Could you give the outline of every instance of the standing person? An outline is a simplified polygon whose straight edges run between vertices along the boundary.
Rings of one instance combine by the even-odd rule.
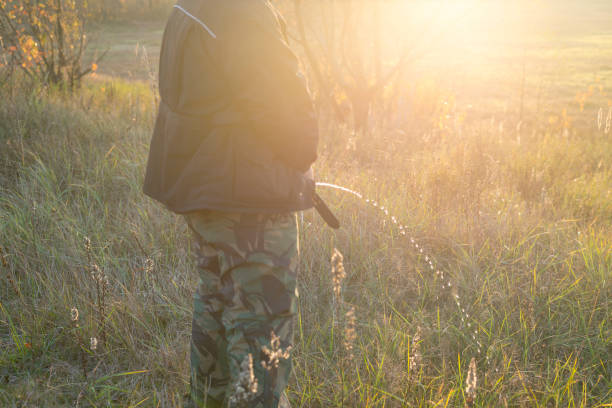
[[[160,57],[159,86],[161,101],[151,143],[143,191],[177,214],[183,214],[194,236],[194,246],[200,279],[194,295],[191,349],[191,377],[189,406],[208,407],[244,406],[253,407],[289,407],[284,393],[291,367],[292,320],[296,312],[296,257],[298,249],[296,212],[311,207],[313,184],[305,175],[316,158],[318,128],[311,101],[295,56],[288,47],[282,19],[266,0],[178,0],[165,27]]]

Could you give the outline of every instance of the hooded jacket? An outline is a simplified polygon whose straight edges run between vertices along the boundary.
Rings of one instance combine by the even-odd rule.
[[[266,0],[180,0],[172,11],[163,34],[159,70],[159,89],[161,100],[152,138],[144,183],[144,192],[178,214],[204,209],[246,212],[280,212],[306,209],[312,206],[308,192],[312,185],[303,176],[317,156],[318,127],[310,97],[296,57],[288,47],[282,21]]]

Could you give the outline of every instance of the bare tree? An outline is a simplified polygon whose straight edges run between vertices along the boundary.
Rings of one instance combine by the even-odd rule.
[[[20,69],[29,77],[41,80],[45,83],[58,84],[72,89],[78,86],[82,77],[97,69],[97,64],[103,55],[93,59],[89,64],[84,65],[82,59],[87,43],[85,31],[86,11],[85,2],[77,0],[53,0],[49,2],[42,2],[34,0],[0,0],[0,49],[1,55],[0,64],[8,74],[12,74],[16,69]]]
[[[319,24],[305,16],[302,0],[293,0],[297,36],[296,40],[302,47],[317,88],[319,98],[325,103],[330,105],[338,118],[346,119],[347,113],[343,107],[344,97],[348,104],[353,126],[358,133],[368,129],[368,117],[373,106],[381,96],[384,89],[400,72],[408,57],[408,47],[399,45],[399,56],[387,67],[383,67],[381,16],[380,12],[381,0],[336,0],[320,1],[316,3]],[[309,7],[315,7],[315,3],[309,3]]]

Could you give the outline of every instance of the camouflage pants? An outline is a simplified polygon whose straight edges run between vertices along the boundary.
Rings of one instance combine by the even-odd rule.
[[[293,332],[293,317],[297,309],[296,262],[298,247],[296,218],[294,214],[263,214],[229,213],[205,210],[187,215],[186,219],[195,236],[194,246],[200,278],[194,297],[191,351],[191,407],[217,407],[238,406],[258,408],[283,407],[284,393],[291,369],[290,348]]]

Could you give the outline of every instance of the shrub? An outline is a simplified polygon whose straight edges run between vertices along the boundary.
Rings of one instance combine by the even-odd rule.
[[[87,65],[83,65],[82,57],[87,45],[85,27],[87,7],[85,2],[78,0],[53,0],[49,2],[41,2],[37,0],[0,0],[0,77],[5,80],[17,70],[22,70],[28,77],[39,80],[46,84],[55,84],[72,89],[79,86],[82,77],[97,69],[97,63],[101,57],[97,57]]]

